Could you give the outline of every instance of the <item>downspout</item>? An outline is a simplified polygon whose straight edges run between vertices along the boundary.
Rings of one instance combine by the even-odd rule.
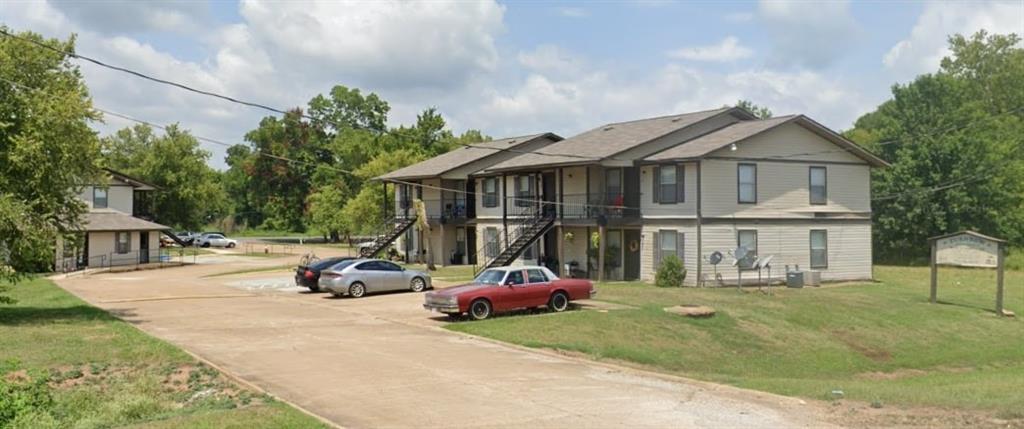
[[[507,193],[507,177],[506,173],[502,173],[501,179],[502,183],[502,200],[501,202],[503,211],[503,215],[502,220],[505,242],[506,246],[509,244],[507,223],[508,205],[509,199]]]
[[[696,221],[697,243],[697,252],[695,285],[700,286],[702,278],[703,255],[702,238],[702,160],[697,160],[696,181]]]

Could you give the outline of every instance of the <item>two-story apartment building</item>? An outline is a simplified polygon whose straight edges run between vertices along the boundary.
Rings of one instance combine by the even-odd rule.
[[[477,264],[477,238],[475,224],[479,195],[488,195],[486,189],[477,190],[475,181],[471,179],[472,175],[495,164],[525,153],[537,150],[549,144],[562,140],[560,136],[550,133],[533,134],[472,144],[378,177],[384,183],[385,189],[390,185],[396,188],[394,205],[390,208],[396,221],[394,245],[404,256],[407,261],[422,261],[425,256],[425,234],[430,234],[430,242],[434,263],[444,265]],[[420,231],[412,226],[415,215],[413,204],[414,199],[423,200],[430,230]],[[382,242],[381,249],[391,243],[387,240]]]
[[[79,236],[75,243],[67,243],[59,239],[56,246],[55,271],[72,270],[87,267],[104,267],[142,263],[147,263],[159,256],[160,231],[170,231],[169,227],[152,222],[152,193],[158,188],[140,180],[110,169],[104,169],[106,179],[100,183],[83,185],[78,191],[78,197],[89,207],[81,226]]]
[[[474,235],[480,239],[477,258],[479,266],[542,262],[563,275],[618,280],[652,280],[660,260],[670,253],[680,257],[688,271],[687,283],[692,285],[716,270],[729,283],[738,275],[729,258],[715,268],[707,260],[716,251],[727,255],[741,245],[762,258],[772,255],[775,268],[788,265],[820,271],[825,281],[871,278],[870,168],[886,166],[885,162],[811,119],[800,115],[760,120],[741,108],[721,109],[609,124],[521,153],[468,175],[474,197]]]

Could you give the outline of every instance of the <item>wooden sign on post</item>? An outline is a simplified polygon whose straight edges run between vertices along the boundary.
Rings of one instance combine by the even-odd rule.
[[[996,314],[1001,316],[1014,314],[1003,309],[1004,281],[1005,240],[994,238],[972,231],[963,231],[930,238],[931,250],[931,272],[930,303],[937,303],[937,269],[939,265],[981,268],[997,268]]]

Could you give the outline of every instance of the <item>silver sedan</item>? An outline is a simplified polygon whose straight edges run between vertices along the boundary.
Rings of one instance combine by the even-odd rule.
[[[408,290],[419,292],[432,288],[430,275],[421,271],[409,270],[391,262],[378,259],[360,259],[356,260],[345,261],[322,271],[318,284],[320,289],[325,290],[336,296],[349,296],[357,298],[370,293],[389,291]]]

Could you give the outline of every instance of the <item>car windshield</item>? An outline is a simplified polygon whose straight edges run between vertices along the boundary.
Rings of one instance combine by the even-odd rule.
[[[491,269],[485,271],[476,277],[475,282],[479,284],[496,285],[500,284],[505,275],[505,270],[499,270]]]

